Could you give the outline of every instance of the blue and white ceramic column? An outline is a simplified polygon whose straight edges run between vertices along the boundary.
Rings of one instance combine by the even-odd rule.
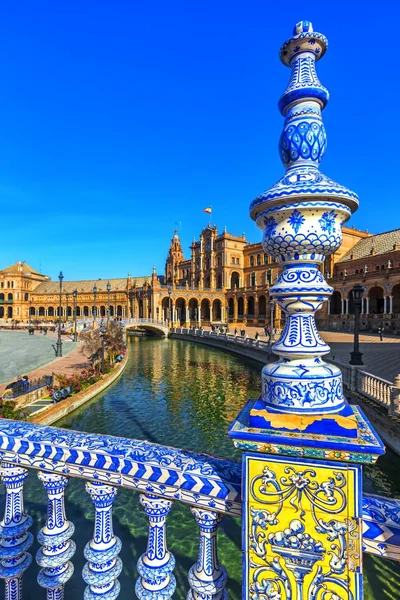
[[[74,542],[70,539],[74,532],[74,525],[66,519],[64,498],[64,494],[68,481],[67,477],[47,472],[38,472],[38,478],[43,484],[48,496],[47,509],[47,519],[45,525],[38,534],[38,541],[43,547],[37,552],[36,559],[38,564],[42,567],[38,576],[38,583],[47,590],[47,600],[64,600],[64,586],[73,574],[74,568],[71,559],[75,552],[76,547]]]
[[[322,266],[326,256],[335,252],[342,243],[341,227],[358,207],[358,199],[355,193],[330,179],[318,169],[328,142],[321,114],[329,99],[328,91],[319,81],[316,71],[316,62],[323,57],[327,48],[326,36],[314,31],[310,22],[302,21],[295,26],[293,34],[281,48],[280,59],[291,71],[289,85],[279,101],[279,108],[285,120],[279,146],[281,159],[286,171],[281,179],[251,203],[250,214],[263,231],[264,251],[279,261],[282,270],[270,293],[286,315],[286,322],[282,335],[272,348],[278,360],[263,367],[261,398],[248,402],[229,432],[236,446],[248,451],[243,458],[243,501],[244,583],[243,598],[255,600],[278,597],[282,600],[332,598],[343,600],[362,600],[361,544],[361,467],[356,463],[373,462],[384,451],[381,443],[358,407],[350,406],[343,394],[341,370],[322,359],[330,350],[316,329],[315,314],[333,291],[324,279]]]
[[[87,585],[84,595],[84,600],[114,600],[119,596],[120,586],[118,579],[122,569],[122,562],[118,555],[121,549],[121,540],[113,534],[112,513],[112,505],[117,493],[117,488],[99,482],[91,481],[86,484],[86,490],[89,494],[95,507],[95,518],[93,538],[85,547],[84,554],[87,562],[83,570],[83,578]]]
[[[4,516],[0,524],[0,577],[5,580],[5,600],[22,600],[22,575],[31,563],[32,557],[27,551],[33,543],[33,536],[28,530],[32,523],[32,518],[24,512],[23,485],[28,473],[26,469],[7,463],[2,463],[0,469],[1,480],[5,486],[5,507]]]
[[[137,566],[140,577],[137,581],[135,588],[136,596],[141,600],[169,600],[172,596],[176,587],[176,581],[172,572],[175,566],[175,558],[167,548],[166,535],[166,518],[170,510],[172,502],[158,497],[152,494],[140,494],[140,501],[149,519],[149,530],[147,548],[145,553],[139,558]]]

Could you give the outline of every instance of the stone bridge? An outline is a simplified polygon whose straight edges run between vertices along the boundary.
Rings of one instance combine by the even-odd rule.
[[[124,325],[126,330],[133,329],[146,329],[158,335],[164,336],[168,335],[168,321],[159,320],[148,318],[131,318],[129,319],[123,319],[122,322]]]

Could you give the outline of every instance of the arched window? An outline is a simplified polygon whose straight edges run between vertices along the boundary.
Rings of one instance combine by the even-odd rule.
[[[257,265],[260,266],[261,264],[261,256],[259,253],[257,256]]]
[[[84,306],[83,309],[83,313],[84,317],[88,317],[89,315],[89,308],[88,306]]]
[[[240,259],[238,258],[236,258],[236,264],[239,265],[240,263]]]
[[[29,300],[29,295],[30,294],[26,293],[24,295],[24,300],[27,301]]]
[[[4,300],[4,293],[0,293],[0,301],[3,302]]]
[[[43,307],[39,307],[38,312],[38,316],[40,317],[44,317],[45,315],[45,308]]]
[[[54,309],[53,307],[49,307],[48,310],[48,316],[50,317],[54,317]]]
[[[117,316],[122,316],[122,307],[123,306],[119,305],[117,307]]]
[[[376,267],[376,270],[379,270],[380,268],[378,264]]]
[[[8,293],[8,301],[12,301],[13,299],[13,295],[12,293]]]
[[[254,264],[254,257],[252,254],[250,257],[250,266],[252,266],[253,268]]]
[[[268,255],[266,254],[264,254],[264,263],[265,265],[268,264]]]

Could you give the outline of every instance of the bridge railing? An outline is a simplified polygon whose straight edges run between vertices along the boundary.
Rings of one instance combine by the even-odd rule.
[[[29,531],[33,519],[24,512],[23,488],[29,469],[36,472],[48,495],[46,524],[36,535],[41,548],[35,558],[41,568],[37,582],[48,591],[48,598],[62,598],[65,585],[73,573],[72,558],[76,550],[73,540],[74,526],[68,519],[64,499],[68,497],[68,479],[78,477],[87,480],[86,489],[94,506],[94,531],[83,552],[87,561],[83,569],[82,576],[87,585],[84,598],[115,599],[119,592],[118,577],[123,567],[120,559],[121,541],[113,534],[112,505],[120,486],[139,493],[139,500],[149,520],[147,551],[139,558],[137,567],[139,575],[135,589],[138,599],[155,600],[172,598],[175,588],[174,568],[175,561],[166,544],[166,521],[172,502],[181,502],[189,506],[199,530],[198,560],[188,573],[189,598],[226,598],[227,571],[218,561],[216,533],[224,515],[242,516],[241,483],[241,465],[236,462],[136,440],[77,432],[16,421],[2,420],[0,424],[0,474],[5,487],[5,515],[0,524],[0,577],[5,580],[7,600],[22,600],[22,577],[32,560],[28,551],[33,541],[33,535]],[[365,494],[363,499],[364,551],[400,561],[400,501]]]
[[[141,325],[139,324],[148,325],[155,325],[163,327],[168,327],[168,321],[158,319],[150,318],[131,318],[127,319],[122,319],[123,324],[128,324],[132,325],[136,324]]]

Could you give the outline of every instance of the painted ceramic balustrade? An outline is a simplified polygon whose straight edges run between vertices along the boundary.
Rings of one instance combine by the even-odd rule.
[[[38,477],[42,483],[48,495],[47,512],[47,520],[45,525],[38,534],[38,541],[43,546],[38,552],[36,558],[37,562],[42,568],[38,576],[38,583],[47,590],[47,600],[64,600],[64,585],[72,576],[74,569],[71,559],[75,552],[76,547],[74,542],[70,539],[75,529],[74,525],[65,518],[64,492],[68,482],[67,477],[48,472],[39,472]]]
[[[172,502],[158,497],[151,494],[141,494],[140,501],[149,519],[149,530],[147,550],[139,559],[137,567],[140,577],[136,583],[135,590],[137,597],[141,600],[169,600],[172,596],[176,587],[176,581],[172,572],[175,566],[175,558],[167,548],[166,537],[166,518],[170,510]]]
[[[93,539],[85,546],[84,554],[87,562],[83,570],[83,578],[87,584],[84,595],[84,600],[114,600],[119,596],[120,586],[118,579],[122,569],[122,561],[118,556],[122,545],[120,539],[114,535],[112,521],[112,504],[118,491],[115,487],[92,481],[86,484],[86,488],[95,507],[95,518]]]
[[[33,536],[28,530],[32,523],[32,518],[24,512],[23,485],[28,473],[26,469],[6,463],[2,463],[0,471],[1,477],[6,489],[6,497],[4,517],[0,524],[0,577],[5,580],[5,600],[22,600],[22,575],[31,563],[32,557],[26,550],[32,545]]]
[[[303,21],[296,25],[293,36],[281,48],[280,56],[283,63],[291,68],[292,73],[288,87],[279,101],[279,108],[285,119],[284,127],[279,146],[281,158],[287,173],[273,186],[253,201],[250,208],[252,217],[263,231],[263,245],[266,252],[277,259],[284,267],[270,292],[287,316],[283,333],[272,349],[281,358],[277,363],[266,365],[263,370],[262,402],[257,408],[267,407],[269,411],[302,414],[347,412],[343,396],[341,372],[337,367],[324,363],[322,357],[331,351],[316,331],[314,314],[330,296],[333,290],[326,282],[320,269],[326,256],[336,251],[342,243],[341,226],[358,206],[357,195],[323,175],[318,169],[327,145],[326,133],[322,120],[322,111],[330,98],[328,92],[318,79],[315,64],[325,53],[327,45],[326,37],[313,31],[311,23]],[[262,425],[255,417],[251,423],[254,427]]]

